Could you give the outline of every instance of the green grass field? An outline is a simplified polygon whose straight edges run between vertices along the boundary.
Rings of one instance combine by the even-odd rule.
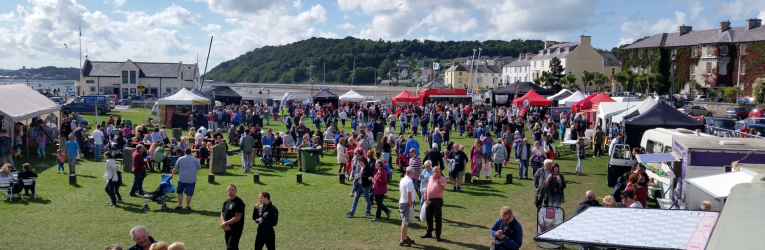
[[[104,163],[81,160],[77,162],[78,186],[69,185],[67,175],[56,173],[56,165],[52,157],[41,160],[30,152],[30,158],[16,157],[16,163],[30,162],[39,174],[36,199],[0,201],[0,210],[3,215],[2,224],[6,231],[5,237],[0,238],[0,245],[10,249],[100,249],[109,244],[116,243],[126,247],[132,244],[128,231],[135,225],[146,225],[155,239],[170,242],[183,241],[189,249],[220,249],[225,247],[222,230],[218,227],[222,203],[227,197],[225,190],[228,184],[238,185],[238,195],[247,205],[245,227],[240,246],[245,249],[253,247],[257,226],[252,220],[252,208],[257,202],[258,192],[265,191],[271,192],[273,204],[280,210],[279,224],[276,228],[276,244],[279,249],[397,249],[400,225],[398,212],[393,212],[390,220],[384,219],[379,222],[370,222],[371,217],[362,217],[365,203],[361,200],[355,218],[345,218],[351,206],[350,184],[339,184],[336,174],[338,167],[334,154],[324,156],[316,173],[304,174],[302,184],[295,183],[298,170],[277,166],[272,169],[253,168],[261,175],[261,183],[253,183],[252,176],[242,174],[240,155],[230,155],[233,166],[223,175],[217,175],[215,183],[207,183],[207,170],[200,170],[191,210],[161,210],[157,203],[149,203],[151,210],[147,212],[140,210],[145,199],[127,196],[134,176],[127,174],[123,175],[124,185],[119,189],[126,203],[111,207],[105,205],[110,201],[104,190]],[[425,222],[410,223],[409,236],[418,242],[412,247],[434,249],[489,249],[491,239],[489,229],[499,215],[500,206],[510,206],[524,229],[523,249],[537,249],[532,239],[536,233],[536,210],[533,204],[534,190],[532,180],[514,180],[512,184],[505,184],[504,178],[495,178],[492,185],[464,185],[463,192],[454,193],[449,186],[445,194],[443,242],[419,238],[425,231]],[[557,159],[567,180],[566,201],[563,205],[567,219],[571,216],[588,189],[593,189],[598,197],[608,195],[612,190],[605,185],[606,159],[585,159],[584,174],[573,174],[576,163],[573,153],[567,152],[562,158]],[[399,195],[398,188],[399,175],[395,172],[385,205],[395,209]],[[145,191],[153,191],[158,187],[161,173],[149,172],[144,184]],[[142,120],[142,112],[111,112],[138,122]],[[452,133],[453,142],[470,146],[475,139],[461,138]],[[517,175],[518,168],[514,160],[502,172]],[[175,193],[169,196],[169,207],[174,207],[177,202]],[[284,125],[271,121],[275,131],[283,131]],[[48,146],[48,155],[55,150]]]

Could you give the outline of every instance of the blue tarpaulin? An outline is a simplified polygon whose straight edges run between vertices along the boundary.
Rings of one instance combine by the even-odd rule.
[[[636,157],[638,162],[641,163],[651,163],[668,162],[672,162],[679,161],[679,160],[674,154],[670,153],[658,153],[654,154],[638,154]]]

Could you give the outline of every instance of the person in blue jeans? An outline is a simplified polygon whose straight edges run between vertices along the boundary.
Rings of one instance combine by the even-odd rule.
[[[71,134],[69,136],[69,141],[66,142],[67,153],[66,154],[66,158],[69,165],[69,174],[71,175],[75,174],[76,166],[76,160],[80,153],[80,148],[79,144],[75,141],[75,136]]]
[[[524,138],[522,142],[516,149],[516,157],[519,162],[519,173],[518,177],[519,181],[523,177],[528,178],[528,172],[529,162],[531,154],[531,146],[528,142],[528,138]]]
[[[355,186],[356,184],[355,192],[354,201],[352,205],[351,210],[344,215],[349,217],[353,217],[358,204],[359,197],[363,195],[366,203],[366,212],[364,216],[366,217],[371,215],[371,209],[370,192],[372,184],[372,179],[374,175],[374,170],[367,163],[365,158],[359,158],[358,162],[361,169],[360,172],[355,174]]]
[[[134,176],[134,181],[131,188],[130,192],[130,196],[137,197],[136,192],[141,195],[145,193],[142,185],[144,179],[146,175],[146,163],[142,154],[145,149],[144,146],[139,144],[131,157],[132,159],[132,167],[131,171],[133,172]]]

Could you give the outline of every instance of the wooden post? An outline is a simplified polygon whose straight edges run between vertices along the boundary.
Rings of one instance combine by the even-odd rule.
[[[507,173],[509,174],[506,174],[506,184],[512,184],[513,182],[513,175],[511,173]]]
[[[465,175],[464,179],[465,179],[464,183],[471,183],[472,177],[472,173],[468,172],[469,173],[465,173]]]
[[[259,173],[254,173],[253,177],[253,181],[254,183],[258,183],[260,182],[259,177],[260,177]]]
[[[77,179],[76,174],[70,174],[69,177],[69,184],[72,185],[77,185]]]
[[[215,175],[211,173],[212,174],[208,174],[208,183],[215,183]]]
[[[344,173],[339,173],[338,176],[340,185],[341,184],[345,184],[345,182],[346,178]]]
[[[296,179],[297,177],[297,183],[302,183],[302,173],[297,173]]]

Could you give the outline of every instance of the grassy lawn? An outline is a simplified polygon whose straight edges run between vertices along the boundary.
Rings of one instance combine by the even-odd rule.
[[[66,175],[56,173],[56,166],[52,157],[42,161],[35,157],[15,159],[19,163],[30,162],[39,174],[37,199],[0,201],[0,210],[5,215],[2,224],[6,228],[18,228],[0,239],[0,245],[20,249],[99,249],[114,242],[125,247],[133,243],[128,234],[133,225],[146,225],[155,239],[169,242],[182,241],[191,249],[220,249],[224,247],[223,233],[219,226],[221,204],[227,198],[225,190],[227,184],[237,184],[238,194],[247,205],[245,227],[240,246],[245,249],[253,247],[257,226],[252,220],[252,208],[257,202],[258,193],[265,190],[271,193],[273,202],[280,212],[276,243],[280,249],[301,249],[308,245],[318,249],[388,249],[397,248],[400,223],[398,212],[393,212],[390,219],[374,223],[363,217],[365,203],[361,200],[355,218],[345,218],[344,213],[350,210],[352,198],[348,196],[350,184],[338,184],[336,157],[330,154],[321,159],[321,164],[317,172],[303,175],[303,184],[296,184],[295,176],[298,170],[276,166],[272,169],[253,168],[261,175],[261,183],[253,183],[251,175],[242,174],[240,155],[230,155],[233,166],[225,175],[217,175],[215,183],[208,183],[205,170],[200,171],[191,211],[173,210],[161,211],[159,204],[151,203],[149,212],[140,211],[144,198],[128,197],[132,175],[123,175],[124,184],[120,190],[126,203],[108,208],[109,197],[104,191],[103,162],[78,161],[78,186],[70,186]],[[418,239],[425,231],[425,222],[410,223],[409,236],[418,242],[413,247],[436,249],[488,249],[491,241],[489,229],[497,218],[500,206],[510,206],[524,229],[524,249],[537,249],[532,239],[536,231],[536,210],[533,204],[534,190],[532,180],[514,180],[513,184],[504,184],[504,178],[495,178],[494,184],[477,186],[466,183],[462,193],[451,192],[451,186],[445,194],[443,242]],[[576,163],[573,153],[567,153],[555,162],[560,164],[568,182],[564,207],[568,219],[583,198],[585,191],[592,188],[598,197],[608,195],[612,190],[605,185],[606,159],[585,159],[584,174],[573,174]],[[398,187],[399,175],[395,173],[385,205],[395,209],[399,194]],[[145,180],[144,189],[151,192],[158,187],[161,173],[150,172]],[[142,112],[111,112],[135,121],[142,121]],[[517,175],[518,167],[513,160],[502,172]],[[458,138],[452,133],[453,141],[463,145],[471,145],[474,139]],[[175,193],[169,196],[169,207],[174,207],[177,202]],[[274,130],[283,131],[284,127],[280,122],[272,122]],[[49,145],[48,154],[55,150]]]

